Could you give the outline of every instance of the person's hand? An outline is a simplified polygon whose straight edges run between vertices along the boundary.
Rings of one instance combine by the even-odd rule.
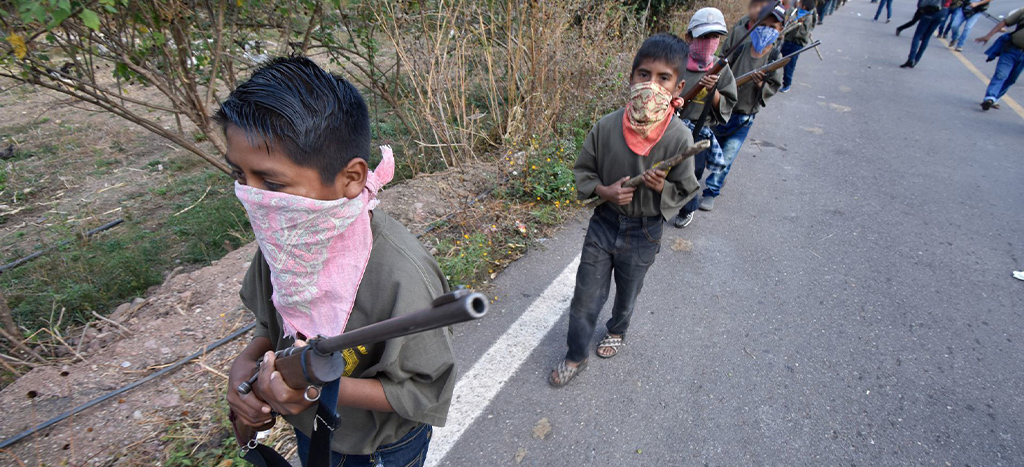
[[[252,392],[244,395],[238,393],[237,388],[242,382],[248,381],[257,367],[258,362],[243,355],[238,357],[232,365],[229,376],[227,400],[232,411],[236,417],[236,423],[240,423],[246,427],[261,431],[271,428],[275,422],[275,417],[271,415],[272,407]]]
[[[756,71],[752,73],[751,77],[754,83],[759,87],[763,86],[765,75],[764,71]]]
[[[269,350],[264,356],[263,363],[260,367],[260,372],[253,392],[272,407],[274,411],[283,415],[294,415],[302,412],[315,403],[304,398],[306,388],[299,389],[291,388],[284,382],[281,373],[275,369],[275,353]],[[301,347],[305,345],[305,341],[297,340],[294,346]]]
[[[622,184],[626,182],[631,177],[624,177],[609,186],[600,186],[595,190],[599,197],[608,202],[618,205],[625,205],[630,203],[633,197],[634,187],[623,187]]]
[[[651,168],[643,173],[642,178],[645,185],[656,192],[661,193],[663,190],[667,173],[666,171]]]
[[[706,74],[699,80],[699,85],[707,89],[711,89],[717,82],[719,78],[719,75],[714,75]]]
[[[976,38],[975,41],[982,44],[986,44],[990,39],[990,36],[981,36],[983,37]]]

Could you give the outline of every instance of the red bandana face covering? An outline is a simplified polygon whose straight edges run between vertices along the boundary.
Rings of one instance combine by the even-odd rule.
[[[630,92],[630,100],[625,109],[623,120],[623,130],[626,143],[633,152],[642,156],[648,156],[651,150],[661,139],[671,120],[672,114],[676,108],[682,107],[683,99],[674,96],[659,84],[650,81],[632,86]]]
[[[689,45],[689,54],[686,67],[688,71],[701,72],[707,71],[713,63],[714,55],[718,48],[720,43],[720,37],[715,37],[709,38],[699,38],[693,39]]]

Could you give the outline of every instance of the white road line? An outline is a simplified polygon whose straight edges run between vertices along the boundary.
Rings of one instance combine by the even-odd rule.
[[[502,387],[514,374],[559,319],[570,304],[575,284],[575,275],[581,258],[577,255],[573,260],[530,306],[488,350],[468,372],[464,373],[456,384],[445,427],[435,429],[428,453],[427,467],[437,466],[463,434],[485,409]]]

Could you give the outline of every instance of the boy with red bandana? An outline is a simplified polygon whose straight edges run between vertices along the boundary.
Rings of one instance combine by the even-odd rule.
[[[630,78],[630,100],[625,107],[603,117],[589,132],[574,168],[577,190],[582,200],[595,195],[606,201],[595,209],[588,228],[577,274],[575,293],[571,304],[566,357],[556,365],[549,378],[549,383],[555,387],[564,386],[584,368],[588,360],[588,351],[598,316],[608,297],[612,278],[616,285],[616,295],[607,334],[598,346],[598,357],[613,357],[623,344],[636,299],[642,287],[645,275],[659,251],[663,224],[697,193],[700,185],[694,176],[694,163],[689,158],[669,170],[653,170],[652,166],[693,147],[694,143],[689,130],[672,114],[682,103],[679,96],[685,84],[681,79],[688,53],[686,42],[672,34],[658,34],[646,39],[635,57]],[[636,188],[622,187],[625,180],[643,174],[643,185]]]

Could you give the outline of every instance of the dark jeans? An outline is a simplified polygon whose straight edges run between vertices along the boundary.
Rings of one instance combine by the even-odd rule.
[[[659,250],[664,222],[661,216],[636,218],[619,215],[610,206],[602,205],[595,209],[588,228],[577,273],[575,290],[571,304],[567,339],[568,349],[566,359],[572,362],[580,362],[588,358],[590,345],[599,315],[608,298],[611,280],[614,276],[616,290],[611,319],[605,324],[610,334],[622,335],[627,331],[637,297],[642,288],[647,271],[653,263]]]
[[[897,27],[897,30],[900,31],[904,30],[912,26],[917,23],[920,19],[922,17],[923,13],[921,9],[917,9],[914,15],[911,20]]]
[[[952,27],[953,10],[952,8],[942,9],[943,18],[939,25],[937,32],[938,37],[945,38],[949,32]]]
[[[412,430],[398,441],[394,443],[380,446],[375,452],[369,455],[348,455],[332,451],[331,460],[331,467],[371,467],[380,465],[387,466],[409,466],[424,467],[430,440],[432,436],[432,426],[423,424]],[[310,441],[309,437],[295,429],[298,452],[303,467],[309,467],[307,463]]]
[[[892,0],[880,0],[878,9],[874,17],[874,20],[878,20],[884,7],[887,11],[887,20],[892,18]]]
[[[791,86],[798,58],[801,56],[796,54],[784,68],[784,72],[783,87],[787,87]],[[782,56],[788,55],[801,49],[804,46],[791,42],[784,42],[781,49]]]
[[[919,62],[932,36],[942,20],[943,14],[942,10],[927,14],[922,14],[921,18],[916,28],[912,42],[912,46],[907,60],[915,64]]]

